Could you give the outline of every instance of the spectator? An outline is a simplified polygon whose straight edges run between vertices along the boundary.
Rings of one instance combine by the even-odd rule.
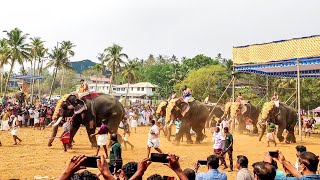
[[[76,172],[82,168],[84,167],[81,167],[86,158],[84,155],[80,155],[78,156],[74,156],[70,161],[66,168],[62,174],[59,178],[59,180],[79,179],[99,179],[98,177],[93,174],[89,172],[85,171],[79,174],[77,173]],[[104,179],[109,180],[114,179],[110,172],[108,167],[108,163],[106,161],[104,156],[102,155],[98,161],[97,159],[97,166]]]
[[[162,153],[161,149],[158,147],[160,147],[159,134],[159,128],[155,121],[156,120],[152,120],[151,122],[152,126],[149,131],[148,135],[147,148],[147,157],[149,157],[150,153],[152,147],[157,151],[160,153]]]
[[[34,110],[32,106],[28,111],[29,113],[29,123],[30,127],[33,127],[34,125]]]
[[[150,176],[146,179],[149,180],[163,180],[163,177],[161,175],[157,174],[154,174]]]
[[[107,158],[108,158],[108,154],[106,145],[107,143],[107,141],[108,137],[107,139],[108,129],[107,122],[104,118],[101,122],[102,122],[100,129],[97,133],[91,134],[90,137],[95,137],[93,136],[98,135],[97,146],[98,144],[96,155],[97,157],[100,149],[100,145],[101,146],[103,147]],[[90,122],[92,122],[91,120]]]
[[[223,159],[222,164],[224,164],[224,169],[226,169],[228,167],[224,158],[224,154],[228,153],[229,160],[230,164],[230,170],[229,172],[233,171],[233,160],[232,156],[233,148],[233,137],[231,133],[229,131],[228,127],[224,127],[224,133],[225,135],[224,139],[225,139],[223,151],[223,157],[222,157]]]
[[[299,163],[299,159],[300,153],[305,152],[307,151],[306,147],[301,145],[297,146],[296,147],[296,152],[297,150],[296,155],[297,159],[295,165],[296,170],[298,170]]]
[[[248,158],[246,156],[240,155],[238,156],[237,157],[237,162],[236,166],[239,171],[237,174],[236,179],[237,180],[252,180],[254,179],[252,174],[249,172],[248,167]]]
[[[278,166],[276,161],[272,159],[271,164],[275,167],[276,171],[276,175],[275,180],[280,180],[285,178],[285,175],[283,171],[278,170]]]
[[[227,180],[227,175],[224,173],[218,171],[219,163],[219,157],[216,155],[210,155],[207,159],[207,166],[209,170],[208,172],[198,173],[197,172],[199,168],[200,167],[198,163],[195,164],[195,172],[197,173],[196,175],[196,179],[199,180]]]
[[[186,180],[188,179],[184,173],[183,172],[178,161],[179,159],[179,157],[173,154],[169,154],[167,158],[169,162],[169,163],[164,164],[174,171],[179,178],[181,180]],[[148,167],[151,163],[149,160],[149,158],[145,158],[145,159],[138,163],[138,167],[137,172],[129,179],[132,180],[137,180],[141,178]]]
[[[271,163],[265,162],[257,162],[253,164],[254,171],[253,169],[254,175],[254,179],[257,180],[272,180],[274,179],[276,175],[276,171],[275,167],[270,164]]]
[[[189,180],[195,180],[196,178],[196,176],[195,171],[189,168],[187,168],[183,170],[183,172],[186,176],[188,179]]]
[[[221,155],[222,155],[222,150],[224,147],[224,138],[220,131],[220,128],[218,127],[217,126],[213,135],[213,139],[214,143],[213,147],[214,151],[213,153],[219,157],[222,163],[223,161],[224,163],[224,160]]]
[[[121,146],[117,139],[117,134],[111,134],[111,135],[110,139],[112,143],[110,153],[110,163],[109,161],[110,168],[114,170],[112,173],[113,173],[117,170],[120,170],[122,167],[122,157]]]
[[[296,170],[294,166],[289,162],[287,161],[281,152],[279,152],[278,161],[285,166],[286,169],[295,177],[289,178],[287,178],[291,180],[308,179],[320,179],[320,175],[316,174],[319,161],[318,157],[313,153],[311,152],[304,152],[300,153],[299,157],[299,161],[298,170]]]
[[[122,168],[120,172],[120,176],[124,179],[129,179],[137,172],[138,164],[137,162],[130,162],[126,164],[125,164]],[[142,180],[142,178],[138,179],[141,180]]]

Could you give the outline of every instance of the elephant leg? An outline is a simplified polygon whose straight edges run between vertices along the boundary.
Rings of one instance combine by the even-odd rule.
[[[70,135],[69,146],[72,147],[72,145],[73,139],[78,130],[80,126],[80,124],[78,123],[72,123],[72,127],[70,131]]]
[[[266,130],[266,125],[264,124],[262,125],[261,126],[262,130],[260,136],[259,135],[259,140],[260,142]]]
[[[243,133],[243,132],[246,128],[245,120],[243,118],[239,118],[238,121],[238,131],[239,133]]]
[[[51,147],[53,142],[56,137],[58,129],[58,125],[56,126],[54,126],[52,130],[52,134],[49,140],[48,145],[50,147]]]
[[[294,126],[289,126],[287,129],[288,133],[286,137],[286,142],[288,143],[292,142],[295,143],[296,141],[296,139],[294,133]]]
[[[90,128],[89,124],[90,123],[86,124],[86,129],[88,136],[89,139],[91,144],[91,147],[97,147],[97,141],[95,136],[91,137],[90,136],[90,135],[95,133],[96,127],[92,128]]]
[[[187,143],[192,143],[190,131],[191,128],[189,124],[188,126],[186,123],[182,123],[181,128],[180,128],[178,133],[176,134],[175,141],[177,143],[179,143],[184,133],[185,135],[186,133]]]
[[[258,133],[258,129],[256,124],[253,124],[253,134],[257,134]]]
[[[195,143],[198,144],[203,140],[205,136],[203,132],[202,133],[203,128],[204,130],[205,128],[201,126],[196,126],[198,127],[192,127],[192,128],[196,133],[196,139]]]
[[[284,136],[283,138],[282,134],[284,130],[284,127],[279,126],[277,134],[277,137],[281,143],[282,142],[284,141]]]

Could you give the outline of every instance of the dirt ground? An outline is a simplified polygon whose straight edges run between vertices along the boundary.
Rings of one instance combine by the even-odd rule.
[[[0,132],[0,139],[4,145],[0,147],[0,179],[32,179],[36,176],[48,176],[53,179],[57,178],[63,171],[67,164],[74,155],[84,154],[87,155],[94,155],[96,150],[90,147],[85,128],[81,127],[75,138],[75,144],[73,149],[66,152],[63,151],[61,143],[57,138],[52,147],[47,147],[48,138],[50,137],[51,129],[46,129],[42,131],[36,130],[29,128],[22,128],[19,135],[23,142],[19,145],[14,146],[10,132]],[[307,149],[319,155],[319,135],[314,135],[310,138],[304,138],[302,143],[291,144],[279,143],[277,147],[272,146],[268,148],[264,137],[262,142],[258,142],[258,136],[249,136],[245,134],[234,134],[234,152],[233,157],[235,162],[237,155],[246,155],[249,159],[250,165],[257,161],[261,161],[264,157],[264,153],[270,150],[279,150],[283,152],[285,156],[290,162],[295,163],[295,145],[302,144],[308,147]],[[182,169],[187,168],[193,168],[193,164],[198,160],[202,160],[212,153],[212,149],[211,134],[207,133],[208,138],[200,145],[193,144],[191,145],[181,142],[179,146],[176,146],[166,140],[162,133],[160,140],[161,148],[164,152],[177,154],[181,157],[180,162]],[[138,161],[146,157],[146,146],[147,134],[149,127],[137,127],[137,133],[132,133],[129,139],[135,146],[134,150],[123,151],[124,164],[130,161]],[[152,163],[145,174],[145,178],[155,173],[163,175],[174,176],[174,173],[164,165],[157,163]],[[230,173],[225,170],[229,179],[235,179],[237,170]],[[206,167],[202,166],[199,171],[206,171]],[[97,172],[95,168],[88,171]],[[61,135],[61,127],[58,134]],[[251,165],[248,169],[252,170]],[[100,154],[104,152],[100,151]]]

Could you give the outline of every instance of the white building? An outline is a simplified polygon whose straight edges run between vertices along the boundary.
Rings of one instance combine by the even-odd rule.
[[[156,90],[157,86],[152,84],[149,82],[138,82],[140,83],[133,84],[129,84],[129,90],[128,88],[128,84],[116,85],[112,85],[112,95],[113,95],[118,98],[127,96],[127,98],[131,100],[132,102],[136,102],[137,100],[141,101],[151,99],[151,98],[154,94]],[[108,94],[110,86],[109,82],[90,81],[88,81],[89,91],[94,92],[96,92]],[[105,78],[105,81],[107,81],[108,78]],[[77,85],[77,90],[79,87],[79,85]],[[127,88],[128,90],[128,95],[127,92]]]

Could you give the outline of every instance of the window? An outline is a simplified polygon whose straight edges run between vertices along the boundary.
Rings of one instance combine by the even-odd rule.
[[[133,91],[133,87],[131,87],[131,91]]]
[[[140,91],[144,91],[144,87],[140,88],[143,90]]]
[[[113,91],[116,91],[116,88],[113,88]]]
[[[137,91],[140,91],[140,87],[139,88],[138,86]]]
[[[153,93],[155,90],[155,88],[152,88]]]
[[[125,91],[125,88],[121,88],[121,91]]]

